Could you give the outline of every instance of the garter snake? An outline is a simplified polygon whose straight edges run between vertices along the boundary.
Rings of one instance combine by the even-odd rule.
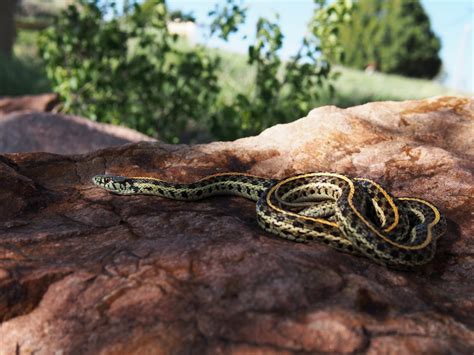
[[[113,193],[124,195],[146,194],[159,196],[176,200],[193,201],[216,195],[237,195],[256,202],[257,220],[260,227],[271,233],[295,242],[320,241],[336,249],[369,258],[377,263],[396,268],[409,268],[427,263],[434,257],[437,239],[446,231],[446,221],[435,206],[425,200],[412,197],[394,198],[378,184],[372,180],[361,178],[351,178],[341,174],[324,172],[297,175],[280,180],[269,179],[242,173],[223,173],[211,175],[189,184],[173,183],[150,177],[131,177],[104,175],[98,175],[91,178],[94,184]]]

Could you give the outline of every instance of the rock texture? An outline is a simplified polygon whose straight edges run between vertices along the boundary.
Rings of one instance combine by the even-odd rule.
[[[333,107],[316,108],[305,118],[269,129],[258,136],[231,142],[194,146],[141,143],[98,151],[87,155],[65,156],[41,153],[8,154],[0,157],[0,354],[100,353],[105,354],[130,353],[290,354],[295,353],[473,354],[474,348],[474,269],[473,204],[474,132],[473,101],[465,98],[440,97],[429,100],[373,103],[344,110]],[[160,177],[172,181],[188,182],[212,173],[232,170],[278,178],[301,172],[325,170],[373,178],[398,196],[413,195],[432,200],[448,217],[448,233],[440,241],[435,261],[413,272],[392,271],[362,258],[340,253],[318,243],[300,244],[273,237],[257,228],[253,202],[231,197],[221,197],[191,204],[144,196],[129,197],[112,195],[91,186],[90,178],[98,172]]]
[[[155,140],[130,128],[98,123],[80,117],[50,113],[28,112],[21,111],[0,117],[0,153],[27,152],[38,151],[61,154],[78,154],[90,152],[95,150],[112,146],[117,146],[132,142],[147,141]]]

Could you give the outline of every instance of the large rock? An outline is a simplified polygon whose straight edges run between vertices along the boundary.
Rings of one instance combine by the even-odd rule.
[[[58,98],[56,94],[44,94],[15,97],[6,97],[0,98],[0,153],[33,152],[37,151],[61,154],[81,154],[108,147],[143,141],[155,141],[151,138],[129,128],[99,123],[80,117],[60,114],[44,113],[53,110],[58,103]]]
[[[27,152],[33,152],[37,151],[61,154],[81,154],[112,146],[117,146],[129,143],[143,141],[154,141],[154,139],[129,128],[94,122],[81,117],[59,114],[21,111],[0,117],[0,153]]]
[[[324,106],[295,122],[270,128],[258,136],[231,142],[194,146],[141,143],[112,148],[81,156],[67,156],[39,153],[5,155],[0,161],[0,353],[167,353],[270,354],[309,353],[471,354],[474,350],[474,280],[473,197],[474,136],[473,101],[465,98],[441,97],[429,100],[373,103],[344,110]],[[364,258],[343,254],[318,243],[300,244],[280,239],[258,229],[253,202],[233,197],[218,197],[199,202],[180,202],[147,196],[115,196],[92,186],[89,178],[96,174],[109,173],[160,177],[172,181],[189,182],[215,172],[239,171],[276,178],[303,172],[327,170],[374,179],[398,196],[414,195],[431,200],[448,217],[448,232],[440,241],[434,262],[411,272],[391,271]]]

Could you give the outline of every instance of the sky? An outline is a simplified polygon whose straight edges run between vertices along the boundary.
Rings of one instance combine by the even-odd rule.
[[[474,21],[474,2],[470,0],[420,0],[431,20],[433,30],[441,40],[442,46],[440,54],[443,64],[443,83],[449,87],[467,93],[474,93],[474,55],[474,37],[473,33]],[[202,36],[203,30],[196,35],[196,41],[204,42],[208,45],[242,53],[246,53],[248,47],[253,37],[257,20],[261,16],[273,18],[278,14],[281,28],[285,38],[281,54],[284,59],[295,53],[306,30],[306,25],[310,18],[314,7],[313,0],[244,0],[243,3],[248,7],[247,20],[241,27],[241,32],[231,37],[229,43],[215,39],[207,40]],[[179,9],[185,12],[192,12],[200,24],[209,23],[208,12],[212,10],[216,3],[225,4],[225,0],[167,0],[167,4],[171,10]],[[247,38],[243,39],[244,34]]]

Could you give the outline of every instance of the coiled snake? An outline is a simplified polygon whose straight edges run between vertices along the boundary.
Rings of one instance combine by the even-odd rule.
[[[410,197],[394,198],[377,183],[368,179],[354,178],[335,173],[319,172],[293,176],[279,181],[241,173],[224,173],[211,175],[190,184],[172,183],[155,178],[96,175],[92,180],[94,184],[106,190],[123,195],[145,194],[186,201],[194,201],[217,195],[235,195],[256,201],[257,219],[259,225],[266,231],[295,242],[320,241],[336,249],[358,255],[363,255],[380,264],[392,267],[405,269],[424,264],[430,261],[435,253],[437,239],[446,232],[446,221],[435,206],[425,200]]]

